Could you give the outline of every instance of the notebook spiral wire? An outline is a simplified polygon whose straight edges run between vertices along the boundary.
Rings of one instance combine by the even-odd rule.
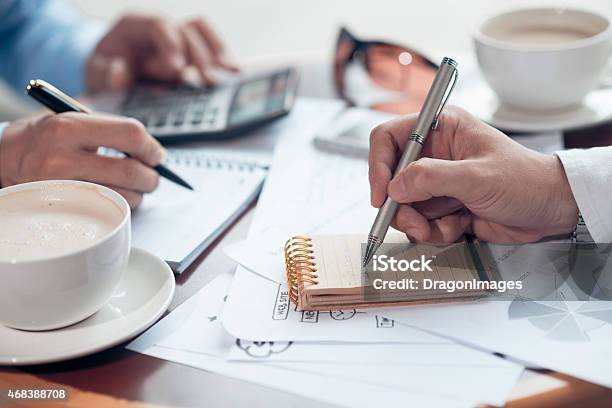
[[[244,159],[221,156],[217,155],[178,149],[170,149],[169,154],[166,161],[171,164],[199,167],[204,167],[212,169],[222,169],[242,171],[252,171],[259,167],[264,168],[266,167],[260,164],[255,161],[251,161]]]
[[[285,260],[285,267],[290,301],[297,305],[299,297],[298,288],[302,285],[306,285],[310,286],[318,284],[317,278],[318,278],[316,265],[312,247],[311,238],[300,236],[294,236],[287,241],[284,248]]]

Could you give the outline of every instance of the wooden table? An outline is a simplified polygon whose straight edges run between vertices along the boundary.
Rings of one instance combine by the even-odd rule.
[[[132,352],[120,345],[109,350],[75,360],[54,364],[16,368],[0,368],[0,388],[66,386],[70,388],[71,399],[67,406],[123,406],[127,407],[156,406],[192,406],[225,407],[243,406],[256,407],[280,406],[301,407],[327,407],[328,405],[219,375]],[[515,408],[534,407],[597,407],[612,406],[612,390],[555,373],[545,372],[537,378],[519,381],[509,406]],[[224,246],[245,238],[253,216],[253,205],[238,221],[203,254],[198,259],[191,268],[177,278],[177,292],[169,310],[172,310],[194,294],[220,273],[234,269],[236,265],[219,250]],[[586,130],[571,132],[564,135],[567,148],[612,145],[612,124]],[[40,408],[41,404],[30,404]]]

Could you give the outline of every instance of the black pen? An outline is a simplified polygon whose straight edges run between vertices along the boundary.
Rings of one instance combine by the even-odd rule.
[[[56,113],[71,112],[91,113],[91,110],[45,81],[39,79],[35,80],[31,80],[27,86],[25,93],[49,109]],[[193,190],[193,187],[165,166],[161,164],[153,167],[160,176],[165,178],[188,189]],[[128,153],[123,153],[128,157],[131,157]]]

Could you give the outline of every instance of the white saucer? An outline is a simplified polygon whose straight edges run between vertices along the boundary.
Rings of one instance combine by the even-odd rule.
[[[0,365],[23,365],[49,363],[79,357],[109,348],[138,335],[154,323],[167,309],[174,295],[175,283],[172,271],[164,261],[145,251],[132,248],[127,271],[108,304],[94,315],[83,321],[74,325],[53,331],[37,332],[20,331],[0,325]]]
[[[509,108],[500,104],[497,97],[485,81],[475,63],[460,65],[459,82],[450,102],[465,109],[480,119],[499,129],[516,132],[536,132],[558,130],[569,130],[592,126],[612,120],[612,86],[594,90],[587,96],[582,104],[572,109],[547,112],[539,112]]]

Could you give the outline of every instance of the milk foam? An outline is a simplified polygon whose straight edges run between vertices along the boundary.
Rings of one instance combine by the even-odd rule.
[[[518,27],[498,35],[499,40],[521,44],[532,44],[537,45],[565,43],[581,40],[589,37],[594,34],[570,27]]]
[[[123,212],[117,204],[103,195],[94,187],[63,185],[58,183],[30,190],[11,193],[0,197],[0,262],[15,262],[36,260],[63,255],[89,246],[103,239],[119,225],[123,218]]]

